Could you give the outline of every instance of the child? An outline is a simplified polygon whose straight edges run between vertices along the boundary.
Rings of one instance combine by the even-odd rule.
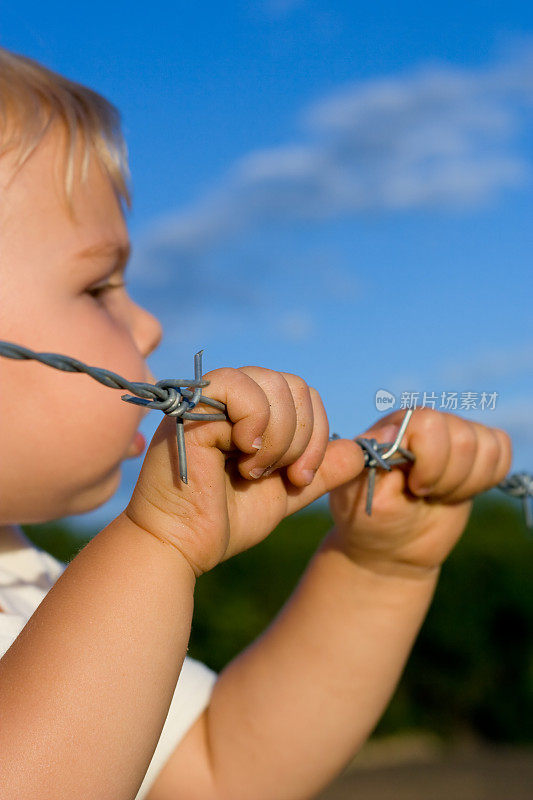
[[[352,440],[329,441],[328,421],[318,392],[298,376],[253,366],[211,371],[206,395],[226,403],[229,421],[185,422],[189,484],[177,480],[175,421],[164,416],[153,437],[129,505],[65,566],[31,544],[18,526],[90,511],[107,501],[118,487],[122,459],[140,455],[133,440],[143,411],[87,375],[69,375],[36,362],[1,359],[0,549],[0,797],[4,800],[133,800],[294,800],[313,797],[339,774],[371,732],[391,696],[431,600],[442,563],[465,527],[474,495],[496,485],[510,468],[511,446],[505,432],[427,409],[415,410],[402,443],[416,455],[416,463],[378,476],[371,518],[364,513],[366,482],[362,449]],[[114,109],[104,99],[29,60],[0,50],[0,98],[3,108],[0,168],[1,338],[35,350],[65,354],[136,381],[153,381],[145,360],[162,339],[161,326],[154,316],[132,301],[122,283],[129,246],[120,200],[127,200],[126,168]],[[196,578],[219,563],[263,540],[282,519],[329,492],[335,525],[312,558],[292,596],[265,632],[218,675],[187,655]],[[365,435],[392,442],[404,412],[394,412]]]

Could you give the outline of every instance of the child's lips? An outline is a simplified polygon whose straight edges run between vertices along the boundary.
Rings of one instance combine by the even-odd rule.
[[[144,450],[146,446],[146,441],[144,435],[137,431],[129,448],[127,453],[126,458],[131,458],[139,456]],[[157,382],[155,377],[148,368],[145,377],[145,382],[152,384]],[[150,413],[150,408],[143,409],[143,418]]]

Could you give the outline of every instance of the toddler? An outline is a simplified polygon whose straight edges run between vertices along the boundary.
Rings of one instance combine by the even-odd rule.
[[[106,502],[118,488],[122,460],[141,456],[136,432],[144,411],[85,374],[69,375],[34,361],[1,359],[0,438],[0,798],[6,800],[304,800],[315,796],[342,771],[369,735],[389,701],[432,598],[441,565],[465,527],[474,495],[496,485],[509,470],[512,448],[505,432],[430,409],[415,409],[402,443],[414,453],[417,461],[378,476],[371,517],[365,514],[366,477],[362,449],[352,440],[329,441],[328,420],[318,392],[296,375],[253,366],[210,371],[207,395],[226,404],[228,421],[184,421],[188,460],[188,485],[177,478],[176,423],[164,416],[146,452],[129,505],[66,565],[32,545],[19,526],[91,511]],[[0,242],[0,338],[39,351],[65,354],[136,381],[155,382],[145,362],[163,336],[159,321],[130,298],[123,279],[130,246],[122,205],[128,203],[126,163],[116,110],[103,98],[25,58],[0,49]],[[196,579],[222,561],[262,541],[281,520],[329,492],[334,525],[313,556],[284,607],[261,636],[217,674],[187,655]],[[395,439],[404,411],[383,417],[365,435],[384,443]]]

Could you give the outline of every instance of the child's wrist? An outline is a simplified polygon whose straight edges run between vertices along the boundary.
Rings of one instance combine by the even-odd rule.
[[[182,565],[185,572],[190,574],[193,587],[199,574],[194,566],[179,546],[166,536],[162,535],[143,524],[128,512],[128,506],[114,521],[114,523],[124,525],[133,531],[141,534],[145,537],[149,537],[154,541],[159,542],[165,553],[168,557],[174,559]]]
[[[410,580],[422,580],[436,581],[439,577],[441,566],[440,564],[429,565],[412,562],[398,558],[389,553],[381,553],[358,547],[351,543],[347,543],[334,526],[322,542],[322,548],[332,548],[344,554],[351,562],[364,569],[382,577],[403,578]]]

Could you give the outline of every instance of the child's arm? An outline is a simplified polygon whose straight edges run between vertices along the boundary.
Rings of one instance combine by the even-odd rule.
[[[332,492],[332,510],[337,525],[312,559],[292,596],[266,632],[220,673],[202,723],[218,800],[308,800],[330,782],[355,754],[377,722],[394,689],[432,597],[442,562],[466,525],[473,495],[498,483],[510,468],[510,443],[507,434],[448,415],[414,413],[409,428],[409,447],[417,457],[410,474],[397,469],[378,478],[371,518],[364,513],[366,481],[358,479]],[[191,754],[185,738],[159,776],[148,800],[170,800],[177,796],[195,800],[205,797],[190,784],[186,763]],[[393,441],[396,432],[371,432],[380,441]]]
[[[131,800],[136,794],[156,747],[186,652],[192,616],[195,575],[187,560],[175,549],[139,527],[123,512],[99,534],[73,559],[0,661],[0,796],[2,800],[65,799]]]
[[[230,421],[187,422],[188,486],[177,480],[176,428],[174,419],[164,418],[150,443],[132,499],[124,512],[93,539],[66,568],[0,662],[0,797],[4,800],[131,800],[137,793],[161,733],[186,652],[192,616],[195,578],[216,564],[264,539],[284,516],[314,500],[324,489],[307,486],[302,469],[319,467],[327,444],[327,417],[313,395],[313,412],[309,390],[300,378],[294,393],[280,373],[259,369],[267,378],[264,389],[242,370],[215,370],[209,395],[226,403]],[[347,471],[356,476],[362,467],[361,451],[353,442],[337,441],[333,450],[345,458],[335,473],[335,459],[325,468],[331,486],[340,484]],[[302,488],[280,492],[276,478],[252,481],[249,470],[282,461]],[[212,796],[211,774],[203,750],[198,758],[203,797]],[[264,437],[259,451],[253,446],[257,437]]]
[[[421,576],[380,575],[357,565],[327,540],[310,562],[294,593],[264,634],[226,666],[217,679],[209,705],[194,729],[190,730],[160,774],[146,800],[209,800],[309,800],[331,782],[353,757],[376,724],[392,694],[430,602],[437,579],[437,573]],[[191,780],[190,761],[194,739],[207,742],[205,749],[216,789],[208,796]]]

